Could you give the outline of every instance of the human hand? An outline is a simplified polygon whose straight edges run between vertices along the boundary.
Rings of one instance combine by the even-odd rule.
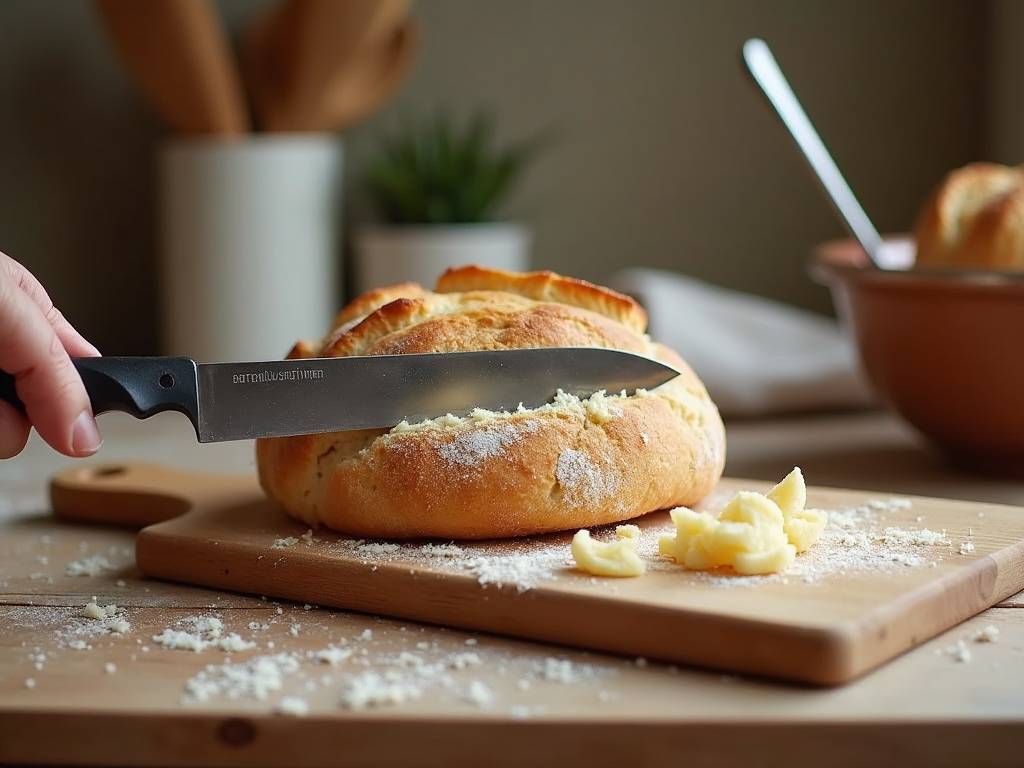
[[[88,396],[70,357],[99,356],[99,352],[75,330],[55,307],[42,285],[24,266],[0,251],[0,369],[14,375],[18,394],[25,406],[25,414],[6,402],[0,401],[0,458],[11,458],[25,448],[32,426],[47,443],[60,453],[73,457],[84,457],[94,454],[100,448],[101,440]]]

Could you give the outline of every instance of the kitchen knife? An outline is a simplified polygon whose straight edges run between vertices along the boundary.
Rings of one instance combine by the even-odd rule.
[[[585,398],[601,389],[611,393],[656,387],[678,375],[678,370],[652,359],[627,352],[602,348],[574,347],[322,358],[253,362],[197,363],[188,357],[97,357],[72,359],[89,394],[94,414],[120,410],[142,420],[162,411],[177,411],[189,416],[200,443],[350,430],[391,427],[404,420],[412,423],[449,414],[466,415],[476,407],[496,411],[539,406],[551,401],[559,390]],[[0,397],[23,408],[10,375],[0,372]]]

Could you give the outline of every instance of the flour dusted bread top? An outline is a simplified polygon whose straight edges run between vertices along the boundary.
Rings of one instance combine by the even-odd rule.
[[[288,357],[297,358],[571,346],[612,347],[659,359],[681,370],[681,375],[649,392],[597,394],[583,401],[567,394],[540,408],[498,413],[477,410],[467,417],[450,416],[387,430],[366,430],[261,440],[257,442],[257,468],[266,493],[290,514],[306,522],[364,537],[474,539],[525,535],[618,522],[662,508],[695,503],[711,490],[724,469],[726,436],[717,410],[699,379],[676,353],[646,337],[646,312],[632,299],[604,288],[547,272],[521,273],[466,267],[445,272],[432,292],[410,283],[370,291],[346,305],[323,340],[298,342]]]
[[[979,162],[970,164],[949,173],[931,194],[920,211],[914,230],[917,247],[916,264],[922,266],[960,266],[1005,269],[1024,269],[1024,171],[1021,167]]]

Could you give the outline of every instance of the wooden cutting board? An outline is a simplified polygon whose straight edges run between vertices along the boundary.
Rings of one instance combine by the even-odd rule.
[[[657,555],[657,539],[672,530],[666,511],[641,517],[641,551],[650,565],[647,575],[628,579],[596,578],[575,569],[570,552],[571,532],[513,540],[481,542],[388,542],[359,540],[292,521],[264,497],[254,476],[183,473],[154,465],[132,464],[70,470],[53,478],[51,496],[55,514],[65,519],[143,526],[135,543],[138,568],[151,577],[635,656],[818,685],[832,685],[850,681],[1024,588],[1024,509],[1009,506],[809,487],[808,506],[829,511],[830,524],[819,542],[786,573],[760,577],[688,572]],[[725,478],[699,509],[717,513],[738,490],[767,491],[769,483]],[[612,538],[613,529],[594,529],[594,538]]]

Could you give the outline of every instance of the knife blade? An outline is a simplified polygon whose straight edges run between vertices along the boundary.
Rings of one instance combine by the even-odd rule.
[[[651,389],[675,377],[680,372],[664,363],[636,354],[604,348],[572,347],[321,358],[251,362],[197,363],[189,357],[97,357],[72,359],[89,394],[94,414],[119,410],[142,420],[165,410],[183,413],[190,419],[200,443],[391,427],[405,420],[411,423],[450,414],[463,416],[478,408],[495,411],[537,407],[551,401],[559,390],[584,398],[602,390],[613,393]],[[23,408],[10,375],[0,372],[0,398]]]

